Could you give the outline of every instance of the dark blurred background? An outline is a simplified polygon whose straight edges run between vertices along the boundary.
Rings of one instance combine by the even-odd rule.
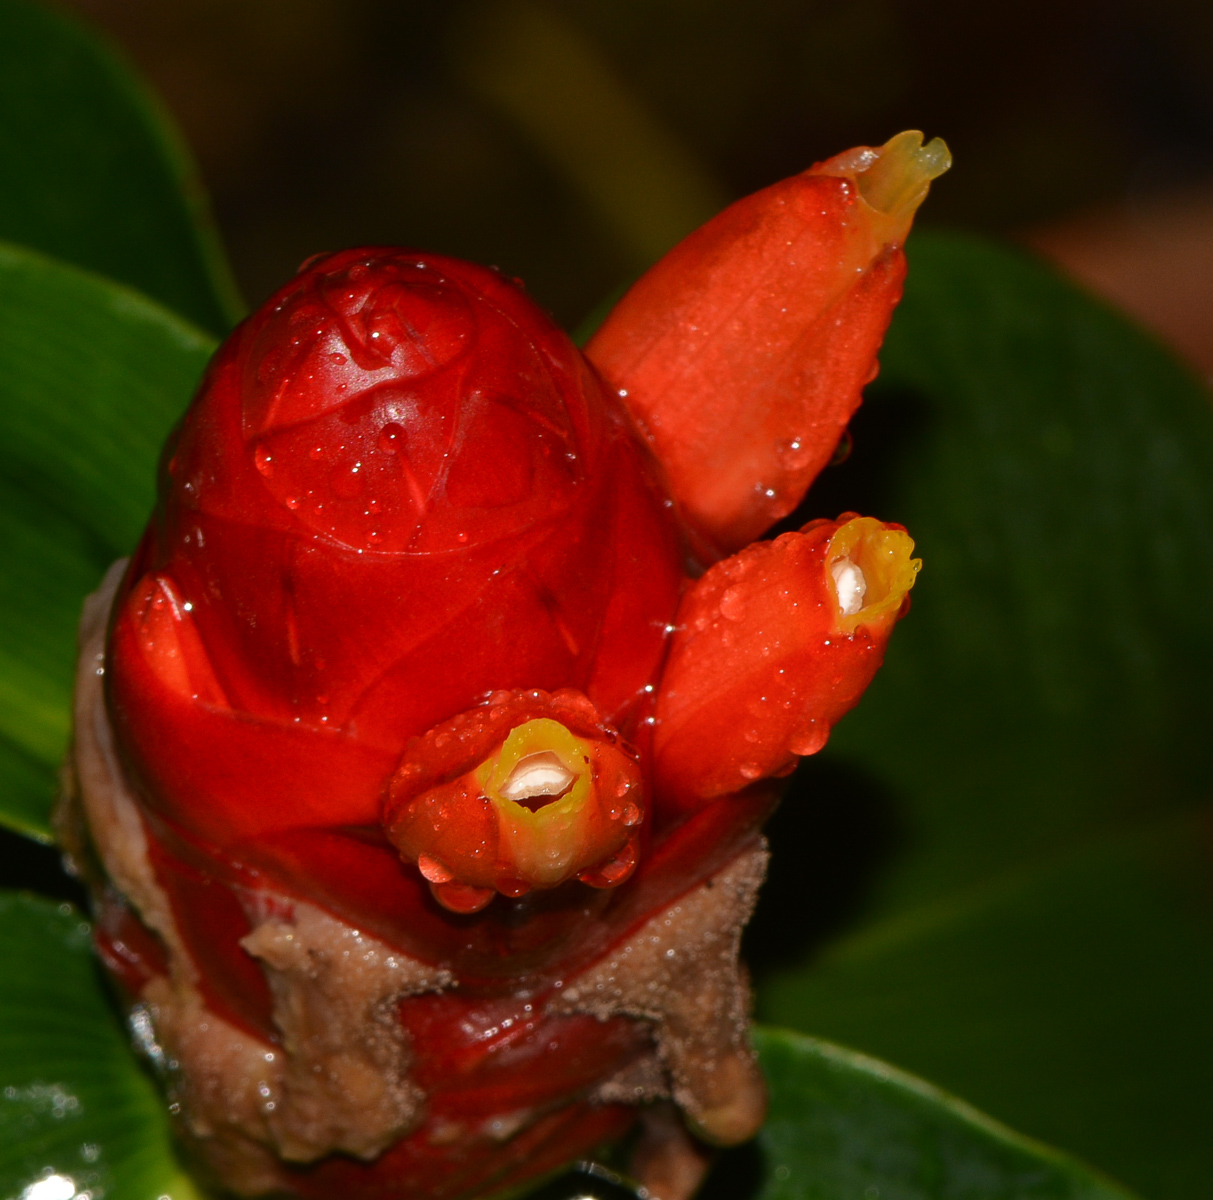
[[[1016,4],[944,0],[172,0],[70,0],[69,5],[123,46],[164,97],[199,159],[239,280],[251,302],[259,302],[312,253],[360,242],[400,242],[493,263],[526,280],[533,294],[568,325],[725,202],[857,143],[879,143],[904,127],[947,138],[957,165],[934,189],[923,220],[1019,237],[1152,323],[1209,374],[1213,372],[1213,5],[1207,0],[1020,0]]]

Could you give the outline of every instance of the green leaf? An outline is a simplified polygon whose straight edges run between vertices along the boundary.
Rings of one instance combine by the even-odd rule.
[[[1163,829],[1137,830],[869,925],[833,946],[813,968],[773,972],[762,981],[761,1017],[856,1045],[940,1083],[1024,1131],[1075,1151],[1155,1198],[1199,1195],[1210,1166],[1208,1078],[1213,1071],[1213,1040],[1208,1029],[1213,1003],[1213,923],[1205,890],[1208,874],[1206,822],[1184,818]]]
[[[194,167],[160,105],[117,54],[73,20],[28,0],[0,0],[0,239],[20,243],[109,276],[142,291],[214,332],[225,332],[240,315],[241,305],[221,250]]]
[[[197,1191],[177,1163],[171,1144],[165,1103],[133,1055],[126,1035],[103,993],[86,924],[71,907],[12,893],[0,893],[0,959],[5,965],[0,990],[0,1195],[27,1200],[62,1200],[85,1193],[111,1200],[196,1200]]]
[[[909,802],[915,850],[891,880],[888,903],[898,907],[983,878],[990,870],[1052,851],[1110,823],[1204,800],[1213,762],[1205,698],[1213,670],[1213,631],[1199,598],[1213,594],[1213,409],[1208,391],[1146,336],[1028,258],[978,240],[935,235],[912,245],[909,285],[883,352],[880,386],[872,390],[870,421],[894,433],[872,501],[881,515],[908,525],[925,563],[911,616],[896,631],[886,666],[858,712],[838,728],[832,752],[863,764]]]
[[[1022,1137],[934,1087],[881,1062],[825,1042],[779,1030],[755,1029],[755,1040],[770,1089],[771,1111],[758,1140],[764,1180],[755,1200],[1005,1200],[1127,1200],[1130,1194],[1066,1156]]]
[[[814,875],[812,820],[825,792],[866,811],[868,825],[898,829],[899,847],[867,898],[864,920],[819,959],[760,971],[762,1018],[860,1046],[937,1081],[1026,1132],[1079,1153],[1159,1200],[1202,1193],[1213,1170],[1213,1092],[1213,905],[1198,883],[1210,873],[1202,814],[1213,772],[1207,696],[1213,672],[1213,635],[1203,599],[1213,593],[1213,411],[1207,391],[1144,335],[1028,258],[971,238],[915,235],[907,291],[882,354],[883,373],[857,426],[853,462],[825,476],[809,500],[822,513],[854,507],[907,524],[925,561],[912,612],[895,633],[886,664],[861,706],[841,724],[821,762],[808,764],[775,824],[775,854],[791,855],[778,936],[790,938],[786,906]],[[818,853],[824,869],[848,850],[833,841]]]
[[[0,614],[0,822],[44,838],[55,773],[67,737],[77,621],[82,597],[95,587],[110,562],[133,549],[153,503],[155,466],[166,434],[185,407],[214,345],[209,338],[138,294],[26,250],[0,245]]]

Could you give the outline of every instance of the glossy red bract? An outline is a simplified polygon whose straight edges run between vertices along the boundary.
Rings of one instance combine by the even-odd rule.
[[[624,415],[571,344],[510,281],[493,271],[440,258],[383,250],[335,255],[315,263],[235,335],[213,366],[201,402],[190,411],[169,452],[163,510],[132,566],[133,591],[115,637],[139,643],[138,654],[114,653],[111,694],[132,762],[165,816],[210,839],[226,840],[312,825],[378,825],[381,784],[409,739],[501,687],[579,688],[618,726],[632,732],[656,674],[681,584],[677,536],[651,463]],[[290,777],[281,806],[264,793],[263,776],[238,778],[251,753]],[[193,674],[184,690],[163,662],[177,652]],[[161,733],[177,716],[188,725],[207,724],[203,737]],[[182,737],[188,741],[189,795],[182,795]],[[158,595],[145,603],[137,580],[157,581]],[[427,353],[437,325],[439,352]]]

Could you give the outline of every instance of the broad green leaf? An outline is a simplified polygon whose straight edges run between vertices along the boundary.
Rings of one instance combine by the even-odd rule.
[[[757,1028],[755,1040],[770,1089],[771,1113],[758,1139],[763,1183],[754,1200],[1000,1200],[1129,1200],[1129,1193],[1064,1155],[1022,1137],[934,1087],[886,1064],[831,1044],[784,1031]]]
[[[803,772],[775,823],[775,854],[789,856],[779,908],[760,916],[785,943],[796,935],[786,908],[831,859],[863,861],[862,840],[884,822],[899,831],[899,847],[867,897],[865,918],[818,960],[759,969],[763,1018],[856,1045],[944,1084],[1021,1130],[1077,1152],[1158,1200],[1202,1193],[1213,1170],[1213,1097],[1207,1085],[1213,1059],[1213,908],[1198,882],[1209,875],[1208,837],[1197,815],[1213,780],[1213,741],[1207,733],[1213,638],[1203,598],[1213,593],[1213,412],[1207,392],[1148,338],[1029,259],[974,239],[936,236],[912,241],[909,283],[882,355],[883,372],[856,427],[855,457],[816,486],[809,503],[824,513],[853,507],[907,524],[925,561],[911,613],[895,633],[886,665],[860,707],[840,725],[827,752]],[[853,829],[856,846],[814,841],[812,812],[849,802],[865,810],[869,830]]]
[[[155,465],[165,436],[186,405],[214,345],[209,338],[135,292],[20,248],[0,246],[0,809],[0,822],[45,837],[54,776],[67,736],[76,626],[82,597],[96,586],[110,561],[132,550],[153,503]]]
[[[5,965],[0,981],[0,1195],[17,1200],[66,1200],[84,1194],[112,1200],[196,1200],[198,1193],[174,1158],[164,1101],[133,1055],[129,1041],[103,992],[85,921],[70,907],[11,893],[0,893],[0,959]]]
[[[860,502],[909,527],[924,561],[911,615],[896,631],[885,667],[857,712],[838,727],[830,753],[861,765],[907,803],[914,849],[891,879],[889,902],[900,906],[982,878],[991,869],[1053,850],[1115,819],[1193,803],[1207,796],[1213,761],[1205,698],[1213,675],[1213,630],[1199,598],[1213,593],[1213,403],[1207,390],[1143,334],[1028,258],[975,239],[933,236],[912,243],[909,282],[881,357],[882,373],[865,417],[875,441],[877,479],[857,481]],[[829,485],[846,488],[846,472],[863,473],[866,431],[860,426],[855,457]]]
[[[191,161],[160,105],[129,68],[110,48],[74,21],[32,0],[0,0],[0,239],[20,243],[109,276],[142,291],[213,332],[225,332],[240,314],[240,304]]]
[[[773,972],[762,982],[761,1018],[855,1045],[931,1079],[1023,1131],[1080,1154],[1156,1200],[1202,1195],[1211,1166],[1208,1132],[1213,1113],[1206,1089],[1213,1067],[1209,1014],[1213,1009],[1213,916],[1206,893],[1209,875],[1207,819],[1176,819],[1169,827],[1138,829],[871,924],[834,945],[813,968]]]

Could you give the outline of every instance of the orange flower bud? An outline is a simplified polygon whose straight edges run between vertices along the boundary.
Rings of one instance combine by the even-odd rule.
[[[637,862],[637,828],[643,820],[643,786],[638,762],[600,721],[592,704],[577,692],[496,693],[487,703],[444,723],[410,744],[392,781],[383,819],[389,838],[406,860],[416,863],[438,901],[453,912],[478,912],[498,893],[517,898],[534,888],[551,889],[573,878],[596,887],[614,887],[630,876]]]
[[[688,591],[680,608],[671,650],[659,690],[654,751],[655,792],[664,804],[686,807],[736,791],[759,779],[789,773],[799,757],[816,752],[826,743],[832,725],[856,704],[881,662],[893,626],[904,612],[921,561],[910,557],[914,544],[902,527],[844,513],[837,522],[818,521],[769,542],[758,543],[715,565]]]
[[[633,286],[590,341],[585,351],[646,431],[686,517],[712,549],[729,552],[749,543],[796,506],[820,469],[826,464],[877,368],[876,355],[902,288],[906,265],[902,245],[931,181],[951,165],[946,145],[937,139],[922,147],[922,135],[912,131],[896,136],[881,148],[856,148],[735,203],[679,244]]]

